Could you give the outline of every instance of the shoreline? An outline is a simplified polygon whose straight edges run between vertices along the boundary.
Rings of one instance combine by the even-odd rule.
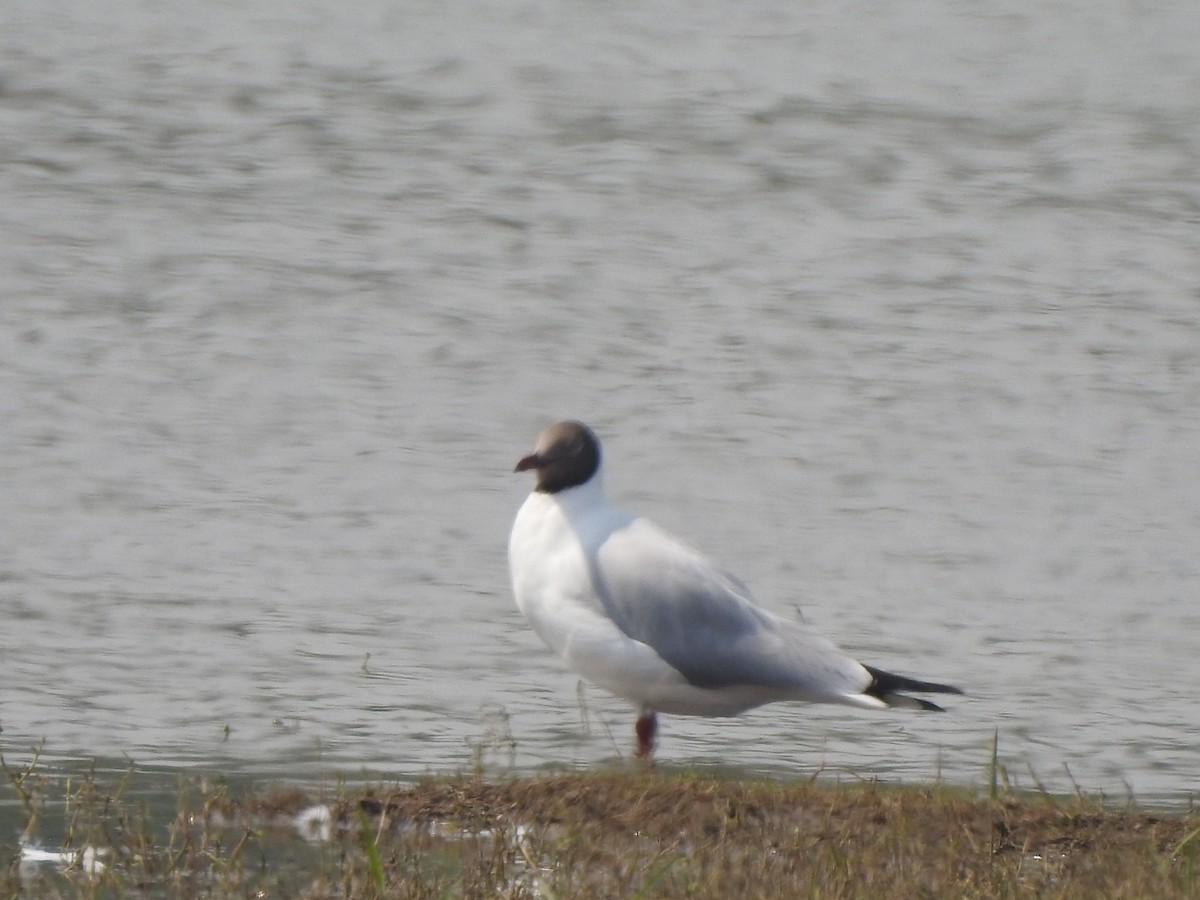
[[[219,781],[181,779],[172,808],[152,813],[138,797],[136,773],[112,786],[84,779],[58,800],[47,785],[21,783],[32,832],[62,812],[64,847],[9,866],[1,887],[31,896],[140,891],[171,898],[209,896],[215,882],[228,892],[290,897],[477,896],[543,897],[916,896],[1195,897],[1200,890],[1200,810],[1148,810],[1082,795],[1064,796],[951,786],[723,778],[694,773],[623,770],[491,778],[463,775],[392,786],[341,785],[322,792],[283,787],[239,790]]]

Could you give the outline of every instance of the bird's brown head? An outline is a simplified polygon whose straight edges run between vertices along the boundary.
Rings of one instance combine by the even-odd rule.
[[[594,433],[585,425],[576,421],[561,421],[544,429],[539,436],[533,453],[524,457],[518,462],[514,471],[519,472],[536,470],[535,491],[553,493],[586,483],[595,475],[600,465],[600,444]]]

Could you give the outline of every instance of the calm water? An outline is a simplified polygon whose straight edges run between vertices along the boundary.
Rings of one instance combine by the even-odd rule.
[[[510,521],[529,484],[510,470],[548,420],[583,417],[606,438],[611,493],[720,558],[776,610],[802,614],[869,663],[960,684],[971,693],[940,718],[778,705],[729,721],[664,719],[663,760],[760,772],[983,782],[994,729],[1012,780],[1179,803],[1200,792],[1200,466],[1200,20],[1190,2],[1124,2],[898,4],[474,2],[253,3],[5,4],[0,39],[0,748],[15,763],[42,739],[52,765],[87,757],[297,779],[363,771],[400,779],[472,766],[596,765],[629,750],[631,719],[623,704],[578,684],[522,622],[509,595],[504,548]]]

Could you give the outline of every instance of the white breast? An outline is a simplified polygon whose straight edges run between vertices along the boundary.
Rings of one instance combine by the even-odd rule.
[[[642,706],[665,691],[685,684],[681,676],[645,644],[629,639],[604,611],[602,600],[596,593],[590,568],[596,556],[595,550],[614,531],[627,526],[632,517],[604,503],[584,505],[586,486],[552,495],[532,493],[518,512],[509,541],[510,569],[516,603],[541,638],[589,682]]]

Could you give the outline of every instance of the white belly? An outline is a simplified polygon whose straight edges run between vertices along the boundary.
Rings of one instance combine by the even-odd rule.
[[[554,496],[533,493],[519,511],[510,537],[509,560],[516,604],[542,639],[586,680],[645,709],[684,715],[733,715],[777,697],[750,686],[708,690],[691,685],[645,643],[631,639],[604,613],[602,603],[595,590],[583,541],[598,545],[610,531],[627,526],[631,518],[613,509],[611,516],[586,522],[584,527],[570,523]]]

